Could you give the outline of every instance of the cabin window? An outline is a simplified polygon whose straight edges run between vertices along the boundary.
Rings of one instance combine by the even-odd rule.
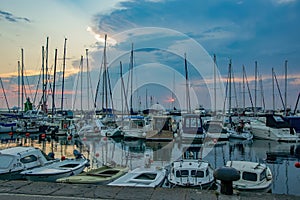
[[[37,161],[37,157],[33,155],[29,155],[29,156],[24,157],[20,159],[21,162],[25,164],[28,163],[34,162]]]
[[[190,128],[197,128],[200,124],[200,119],[198,118],[186,118],[185,121],[185,127]]]
[[[3,169],[8,168],[12,162],[14,158],[12,156],[6,155],[1,155],[0,160],[0,168]]]
[[[260,175],[260,181],[264,180],[265,178],[266,180],[266,170],[264,169]]]
[[[189,171],[187,170],[179,170],[177,171],[176,172],[176,177],[185,177],[189,176]]]
[[[247,172],[243,172],[242,177],[242,179],[249,181],[257,181],[257,174],[255,173]]]
[[[273,116],[274,120],[277,122],[284,122],[284,120],[280,117],[282,116]]]
[[[204,176],[204,172],[203,171],[193,170],[191,172],[191,176],[198,177],[199,177],[203,178]]]
[[[206,176],[210,175],[209,174],[209,170],[207,168],[206,170]]]
[[[144,126],[144,122],[142,121],[133,121],[134,125],[132,126],[135,128],[142,128]]]

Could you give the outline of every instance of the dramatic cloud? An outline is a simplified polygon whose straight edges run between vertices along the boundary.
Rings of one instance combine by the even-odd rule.
[[[296,2],[296,0],[275,0],[276,3],[281,4],[287,4]]]
[[[24,17],[20,17],[16,16],[11,13],[0,10],[0,19],[2,19],[6,20],[10,22],[32,22],[29,19]]]

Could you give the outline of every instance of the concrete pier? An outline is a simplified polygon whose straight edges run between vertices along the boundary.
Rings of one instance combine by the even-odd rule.
[[[239,200],[246,199],[257,200],[261,199],[268,200],[296,200],[300,199],[299,196],[264,193],[246,192],[242,192],[234,191],[233,195],[223,195],[216,191],[203,190],[197,189],[175,188],[170,189],[166,188],[142,188],[120,187],[116,187],[100,185],[78,184],[51,183],[45,182],[15,181],[0,181],[0,200],[25,200],[29,199],[42,200],[53,199],[57,200],[68,199],[119,199],[125,200],[129,199],[140,200],[138,199],[144,200],[148,199],[155,200],[192,200],[200,199],[207,200],[212,199],[225,200],[234,199]]]

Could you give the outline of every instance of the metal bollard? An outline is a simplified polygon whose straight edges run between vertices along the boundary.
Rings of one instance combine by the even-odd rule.
[[[217,169],[216,169],[213,174],[215,178],[221,181],[221,194],[230,195],[234,194],[233,193],[233,186],[232,182],[240,179],[240,173],[235,168],[229,167],[221,167]]]

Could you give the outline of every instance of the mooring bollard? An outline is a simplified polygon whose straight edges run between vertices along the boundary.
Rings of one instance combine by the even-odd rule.
[[[232,182],[240,179],[240,173],[235,168],[229,167],[221,167],[217,169],[216,169],[213,174],[215,178],[221,181],[221,194],[230,195],[234,194],[233,193],[233,186]]]

